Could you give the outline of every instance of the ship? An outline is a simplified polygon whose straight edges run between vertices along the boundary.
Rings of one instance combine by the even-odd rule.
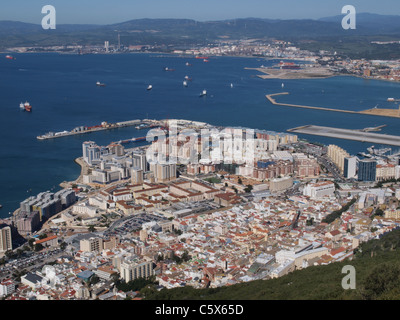
[[[183,86],[186,87],[188,86],[188,84],[186,80],[183,81]]]
[[[206,59],[209,59],[209,57],[203,56],[197,56],[194,58],[199,59],[204,59],[202,60]]]
[[[292,62],[285,62],[281,61],[279,64],[281,69],[293,69],[297,70],[300,69],[300,65],[296,64]]]
[[[134,142],[139,141],[145,141],[146,139],[146,137],[139,137],[135,138],[133,138],[130,140]]]
[[[147,88],[148,91],[152,89],[152,85],[149,85]]]
[[[105,84],[98,81],[97,80],[96,85],[102,87],[107,86]]]
[[[200,95],[200,97],[206,96],[207,95],[207,91],[205,90],[204,89]]]
[[[32,107],[29,102],[25,102],[24,105],[24,110],[28,112],[31,112],[32,111]]]
[[[5,58],[11,60],[16,60],[16,58],[12,56],[8,55],[7,54]]]

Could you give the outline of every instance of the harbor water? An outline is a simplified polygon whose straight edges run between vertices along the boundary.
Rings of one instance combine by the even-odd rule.
[[[289,129],[308,124],[353,129],[386,125],[380,133],[400,135],[400,119],[354,114],[344,114],[319,110],[301,109],[272,105],[264,95],[288,91],[289,95],[276,97],[278,102],[361,111],[377,106],[381,108],[398,108],[398,104],[386,101],[388,97],[400,98],[400,84],[383,81],[367,80],[348,76],[323,79],[300,80],[259,79],[257,71],[244,69],[276,64],[279,60],[266,60],[258,58],[210,57],[208,63],[200,59],[170,55],[150,54],[84,55],[47,54],[13,54],[17,60],[5,59],[5,55],[0,55],[0,201],[3,207],[0,211],[0,217],[6,217],[19,206],[19,202],[30,196],[46,190],[57,190],[60,182],[75,180],[81,169],[73,160],[82,155],[82,142],[91,140],[103,146],[113,141],[142,136],[147,132],[130,127],[40,141],[36,137],[48,132],[70,130],[76,127],[97,125],[104,121],[115,122],[137,119],[187,119],[225,126],[239,126],[283,132]],[[298,135],[312,141],[328,144],[337,144],[352,154],[365,150],[372,144],[317,136]],[[26,101],[31,102],[32,112],[20,111],[19,104]],[[191,79],[186,86],[182,85],[186,75]],[[207,96],[199,97],[203,90],[207,90]],[[97,87],[97,81],[106,85]],[[165,72],[165,67],[175,70]],[[146,90],[150,84],[152,89]]]

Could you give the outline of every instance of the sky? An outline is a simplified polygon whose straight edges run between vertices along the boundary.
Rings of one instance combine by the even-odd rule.
[[[342,6],[353,5],[358,13],[363,12],[382,14],[400,15],[400,0],[394,0],[277,0],[111,0],[9,0],[0,2],[0,20],[6,20],[19,21],[40,24],[44,16],[41,12],[44,5],[53,5],[56,10],[57,24],[109,24],[144,18],[186,18],[201,21],[219,20],[250,17],[276,19],[316,19],[330,16],[341,15]]]

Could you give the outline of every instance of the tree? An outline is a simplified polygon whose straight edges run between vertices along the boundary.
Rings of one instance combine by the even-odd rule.
[[[40,234],[39,236],[39,240],[41,240],[47,238],[47,234],[45,232],[44,234]]]
[[[30,238],[28,241],[29,246],[33,249],[34,247],[34,242],[37,241],[33,238]]]
[[[242,180],[239,176],[238,181],[238,182],[241,186],[243,184]]]
[[[35,244],[34,250],[37,252],[38,252],[44,249],[43,245],[40,243],[36,243],[38,244]]]
[[[380,294],[387,293],[396,288],[400,285],[400,266],[387,263],[382,263],[374,268],[369,274],[366,278],[364,284],[363,288],[362,293],[365,299],[369,300],[379,298]]]
[[[97,284],[100,280],[100,279],[97,275],[93,275],[89,280],[89,285],[93,285]]]
[[[111,275],[111,280],[115,283],[120,280],[120,278],[119,273],[115,272]]]
[[[247,187],[243,190],[247,193],[249,193],[253,190],[253,186],[251,185],[247,185]]]
[[[95,229],[94,225],[90,225],[88,228],[88,231],[91,232],[95,232],[96,231],[96,227]]]

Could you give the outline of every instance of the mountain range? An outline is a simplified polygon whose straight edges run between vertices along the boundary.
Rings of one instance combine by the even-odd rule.
[[[341,25],[344,15],[324,18],[316,20],[308,19],[294,19],[290,20],[272,19],[246,18],[216,21],[207,21],[203,22],[187,19],[139,19],[108,25],[87,25],[59,24],[55,30],[43,30],[39,24],[10,21],[0,21],[0,48],[24,46],[75,45],[102,45],[106,41],[116,45],[120,33],[121,43],[127,45],[153,44],[180,45],[206,44],[212,42],[229,39],[233,40],[240,39],[269,39],[274,38],[291,41],[302,41],[307,40],[314,41],[329,40],[336,41],[343,38],[366,37],[374,37],[375,40],[384,35],[384,39],[400,39],[400,16],[391,16],[366,13],[359,13],[357,17],[357,28],[353,30],[344,30]]]

